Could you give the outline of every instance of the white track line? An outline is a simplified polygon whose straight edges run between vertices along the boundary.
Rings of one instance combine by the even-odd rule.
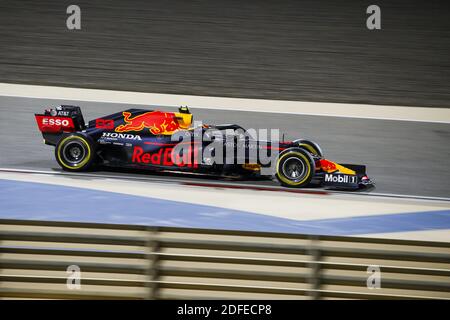
[[[0,83],[0,96],[8,96],[34,98],[115,103],[142,105],[156,105],[177,107],[181,105],[186,105],[196,108],[236,111],[276,113],[337,117],[369,119],[445,123],[450,123],[450,109],[446,108],[410,107],[355,104],[310,102],[275,100],[230,98],[220,97],[184,95],[149,93],[76,88]]]
[[[168,180],[163,178],[153,178],[133,176],[115,175],[80,173],[76,173],[53,171],[26,169],[4,168],[0,167],[0,172],[23,173],[67,176],[72,176],[109,179],[117,179],[142,181],[146,181],[160,183],[191,183],[194,181],[181,178],[172,180]],[[418,196],[414,195],[394,194],[378,193],[372,192],[368,193],[364,192],[351,192],[327,190],[319,190],[338,195],[340,194],[345,195],[364,196],[386,198],[393,198],[417,200],[428,201],[439,201],[450,202],[450,198],[440,197]],[[217,184],[217,187],[230,185],[246,187],[250,188],[255,186],[263,188],[265,187],[281,189],[280,191],[286,190],[286,188],[273,186],[250,184],[242,184],[235,182],[231,182],[209,181],[204,184]],[[304,189],[310,191],[317,191],[317,189]],[[198,183],[201,184],[202,180]]]

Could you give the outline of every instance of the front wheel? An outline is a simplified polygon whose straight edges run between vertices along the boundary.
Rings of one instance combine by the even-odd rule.
[[[84,135],[76,133],[62,138],[57,144],[55,150],[55,156],[58,163],[64,170],[71,171],[82,171],[86,170],[91,166],[95,159],[95,147],[91,139]]]
[[[282,185],[289,187],[303,187],[309,184],[315,172],[315,163],[310,153],[300,148],[290,148],[283,151],[279,156],[276,166],[276,176]]]

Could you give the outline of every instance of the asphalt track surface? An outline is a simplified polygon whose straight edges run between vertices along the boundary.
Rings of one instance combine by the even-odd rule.
[[[450,107],[450,20],[448,16],[450,5],[449,0],[378,0],[374,2],[363,0],[269,0],[265,1],[183,0],[76,0],[81,9],[81,31],[71,31],[66,28],[66,8],[71,2],[55,0],[1,0],[0,5],[0,81],[5,82],[164,93],[290,100],[445,107]],[[371,31],[366,28],[367,6],[377,4],[381,9],[381,30]]]
[[[367,165],[369,175],[376,181],[376,193],[398,194],[450,198],[450,169],[448,163],[450,152],[448,142],[450,138],[450,124],[384,120],[343,118],[248,112],[234,112],[205,109],[196,109],[191,105],[191,110],[194,114],[194,119],[201,120],[205,123],[236,123],[246,128],[278,128],[285,133],[286,139],[303,138],[314,140],[322,146],[326,157],[337,162],[363,164]],[[73,104],[81,106],[86,121],[128,108],[141,106],[107,103],[37,99],[13,97],[0,97],[0,167],[42,170],[60,170],[54,158],[53,147],[44,145],[34,118],[34,113],[42,112],[45,107],[63,104]],[[144,174],[145,178],[175,180],[179,177]],[[278,185],[274,182],[268,181],[256,182],[240,182],[250,185]],[[182,180],[199,181],[199,178],[186,176]],[[130,177],[136,174],[124,173],[113,174]],[[93,174],[111,174],[107,172],[94,172]],[[157,108],[170,111],[174,108]]]

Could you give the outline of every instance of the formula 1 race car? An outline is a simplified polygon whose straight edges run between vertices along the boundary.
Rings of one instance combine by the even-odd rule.
[[[275,177],[285,187],[304,187],[315,183],[328,188],[345,189],[358,189],[375,186],[369,178],[364,165],[339,164],[324,158],[320,146],[314,142],[302,139],[291,141],[263,141],[236,124],[206,125],[193,125],[193,116],[187,107],[180,107],[179,112],[167,112],[137,109],[131,109],[94,119],[86,125],[79,106],[60,105],[54,109],[48,109],[42,114],[35,114],[37,123],[46,144],[55,146],[55,156],[58,163],[65,171],[82,171],[97,166],[156,170],[161,171],[193,172],[219,175],[260,176]]]

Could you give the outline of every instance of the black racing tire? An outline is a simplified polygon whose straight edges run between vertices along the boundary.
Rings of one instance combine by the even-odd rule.
[[[311,154],[318,157],[323,158],[323,152],[320,146],[315,142],[308,140],[302,139],[298,139],[294,141],[293,142],[293,143],[298,145],[298,147],[299,147],[306,150],[307,151]]]
[[[96,150],[95,145],[89,136],[78,133],[74,133],[60,139],[55,148],[55,156],[58,163],[62,168],[63,170],[70,171],[85,171],[89,169],[95,161],[96,155]]]
[[[303,187],[308,185],[311,181],[315,173],[315,163],[310,153],[302,148],[296,147],[289,148],[281,152],[277,160],[275,176],[283,186],[290,187]]]

